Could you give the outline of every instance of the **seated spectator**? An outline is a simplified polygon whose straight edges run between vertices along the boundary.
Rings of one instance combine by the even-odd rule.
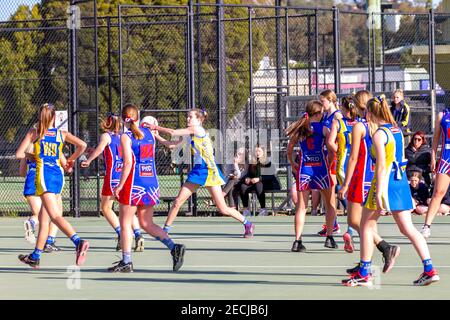
[[[239,189],[234,187],[239,183],[242,176],[247,169],[247,165],[248,161],[247,152],[245,148],[239,148],[236,153],[233,159],[233,164],[227,164],[224,169],[224,177],[227,179],[225,184],[222,189],[224,198],[228,200],[229,206],[233,208],[238,208]]]
[[[408,176],[414,171],[420,170],[427,186],[431,185],[430,171],[431,157],[431,150],[428,146],[426,142],[425,134],[421,131],[417,131],[413,136],[411,141],[405,150],[405,156],[408,161],[406,169]]]
[[[268,213],[266,209],[266,205],[265,190],[280,190],[280,184],[278,179],[276,176],[276,171],[271,162],[267,161],[266,153],[264,147],[257,146],[255,149],[255,153],[250,162],[248,169],[245,175],[243,175],[239,183],[241,200],[243,204],[243,215],[247,216],[251,214],[248,209],[249,199],[249,194],[254,191],[257,195],[260,206],[259,215],[265,217]]]
[[[430,194],[427,186],[421,181],[422,177],[420,172],[415,171],[411,173],[409,180],[410,184],[410,188],[413,200],[415,207],[414,212],[420,215],[425,215],[428,210],[428,201],[430,197]]]
[[[410,132],[411,119],[410,117],[411,113],[409,105],[405,102],[404,98],[404,94],[402,89],[397,89],[393,92],[392,97],[391,107],[390,109],[395,121],[397,122],[398,126],[404,134],[406,139]]]

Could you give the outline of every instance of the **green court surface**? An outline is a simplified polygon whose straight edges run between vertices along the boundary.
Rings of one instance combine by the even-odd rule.
[[[102,218],[69,219],[81,237],[89,240],[91,247],[85,264],[78,273],[74,268],[75,254],[72,244],[62,234],[58,234],[57,242],[65,251],[43,255],[40,269],[34,270],[20,263],[17,258],[18,254],[29,253],[34,247],[23,239],[22,218],[0,218],[0,299],[191,299],[198,300],[220,299],[247,300],[272,299],[277,300],[334,299],[450,299],[450,217],[438,217],[432,227],[432,237],[429,241],[433,261],[441,276],[441,281],[427,287],[413,287],[412,283],[422,271],[421,262],[408,240],[400,234],[391,216],[382,218],[379,225],[379,232],[387,241],[401,246],[401,253],[393,270],[388,274],[380,274],[375,267],[375,286],[371,289],[363,287],[349,288],[340,285],[340,280],[346,277],[345,270],[359,260],[359,251],[349,255],[343,251],[342,236],[336,236],[340,248],[336,250],[324,248],[324,239],[315,235],[323,223],[324,217],[308,217],[304,238],[307,253],[290,253],[293,236],[293,217],[285,216],[253,217],[256,226],[254,239],[243,239],[243,226],[229,218],[219,217],[215,218],[181,217],[176,220],[171,236],[176,242],[185,244],[187,248],[184,265],[179,272],[173,273],[170,253],[162,244],[146,235],[146,250],[141,253],[133,253],[135,272],[130,274],[111,274],[105,270],[114,262],[120,260],[120,254],[115,251],[115,234]],[[374,264],[382,267],[381,254],[376,250],[374,256]],[[418,228],[423,221],[422,217],[413,217]],[[161,225],[165,219],[159,216],[155,221]]]

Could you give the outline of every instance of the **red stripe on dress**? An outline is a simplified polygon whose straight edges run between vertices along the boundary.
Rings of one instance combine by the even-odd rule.
[[[104,152],[105,162],[105,172],[103,190],[107,190],[112,194],[113,194],[111,188],[112,165],[112,161],[113,156],[112,155],[112,151],[109,145],[105,148]]]

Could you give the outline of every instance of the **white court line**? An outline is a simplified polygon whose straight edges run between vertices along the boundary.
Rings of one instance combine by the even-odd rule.
[[[287,268],[291,269],[298,268],[348,268],[348,265],[344,266],[314,266],[316,265],[304,266],[295,265],[283,266],[271,265],[269,266],[265,265],[263,266],[259,265],[253,266],[249,265],[221,266],[214,265],[206,266],[195,266],[183,265],[183,270],[187,268],[223,268],[221,269],[230,268]],[[104,265],[100,266],[87,266],[79,267],[70,265],[68,266],[41,266],[41,269],[74,268],[86,269],[97,268],[108,268]],[[139,269],[169,268],[169,265],[157,265],[147,266],[137,265],[136,268]],[[395,268],[422,268],[422,265],[410,266],[397,266],[396,264]],[[437,268],[450,268],[450,266],[433,265]],[[0,266],[0,268],[7,268],[18,267],[9,265],[10,266]],[[24,265],[22,269],[33,270],[25,266]]]

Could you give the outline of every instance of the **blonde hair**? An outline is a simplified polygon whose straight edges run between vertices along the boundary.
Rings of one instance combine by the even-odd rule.
[[[401,96],[403,101],[404,97],[404,93],[402,89],[397,89],[395,90],[394,90],[392,94],[392,99],[395,95],[396,94],[402,95]]]
[[[323,113],[323,105],[321,101],[317,100],[310,100],[306,106],[306,111],[301,118],[289,126],[285,131],[286,135],[291,139],[295,136],[299,141],[307,137],[312,135],[312,131],[310,127],[310,120],[309,118],[319,113]]]
[[[115,114],[111,113],[109,113],[106,119],[102,119],[101,122],[101,127],[104,131],[108,132],[112,132],[117,135],[119,133],[121,125],[121,120],[119,116]]]
[[[54,105],[49,103],[45,103],[40,107],[39,114],[39,119],[37,125],[37,129],[36,129],[39,139],[41,139],[44,137],[45,133],[52,124],[54,120],[55,114],[55,109]]]
[[[372,116],[374,116],[378,119],[384,121],[393,125],[393,126],[397,126],[397,124],[393,117],[384,95],[383,95],[372,98],[368,101],[367,106],[368,111],[370,112]]]
[[[126,104],[123,109],[122,112],[122,119],[125,123],[129,123],[130,125],[130,129],[134,137],[138,140],[143,140],[144,136],[143,132],[141,131],[136,123],[139,121],[139,111],[137,107],[135,105],[131,104]]]

